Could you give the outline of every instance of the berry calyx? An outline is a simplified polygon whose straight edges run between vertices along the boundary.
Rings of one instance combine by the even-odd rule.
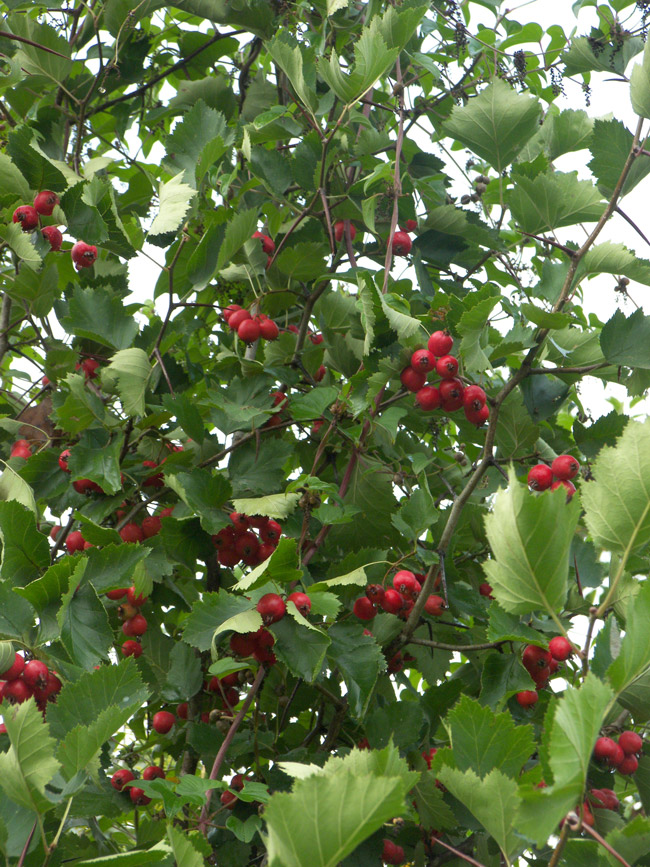
[[[379,584],[370,584],[366,586],[365,593],[368,599],[376,605],[380,605],[385,593],[383,586]]]
[[[550,467],[545,464],[540,463],[531,468],[527,477],[527,484],[532,490],[539,491],[544,491],[551,487],[553,480],[553,473]]]
[[[59,455],[58,461],[60,468],[65,472],[70,472],[68,465],[68,459],[70,455],[70,449],[66,449]]]
[[[129,769],[123,769],[114,773],[111,778],[111,784],[119,793],[123,790],[126,783],[133,781],[135,778],[134,774]]]
[[[563,480],[571,480],[577,475],[580,469],[580,464],[573,456],[565,454],[555,458],[551,465],[552,474],[558,479]]]
[[[21,677],[13,680],[5,682],[0,693],[0,697],[7,700],[11,704],[21,704],[32,696],[33,691]]]
[[[450,351],[453,345],[453,339],[449,333],[445,331],[437,331],[432,333],[428,340],[427,346],[430,352],[432,352],[437,358],[447,355]]]
[[[559,661],[566,661],[573,653],[573,648],[568,639],[563,636],[556,636],[549,641],[549,650],[554,660]]]
[[[439,358],[436,364],[436,371],[442,379],[453,379],[457,374],[459,365],[457,360],[454,356],[446,355]]]
[[[84,268],[91,268],[97,258],[97,246],[90,245],[83,241],[77,241],[71,249],[71,258],[77,270]]]
[[[51,216],[55,206],[59,204],[60,200],[57,194],[49,190],[43,190],[37,194],[34,200],[34,208],[40,215]]]
[[[309,614],[311,607],[311,599],[307,594],[297,591],[290,594],[286,599],[293,602],[300,613],[305,617]]]
[[[273,520],[268,520],[264,526],[260,530],[260,536],[263,541],[269,543],[277,544],[282,534],[282,528],[280,524]]]
[[[425,386],[426,380],[426,374],[415,370],[410,365],[401,372],[400,379],[401,383],[408,391],[417,392]]]
[[[13,223],[20,223],[23,231],[26,232],[33,230],[38,225],[39,219],[38,213],[35,208],[29,205],[25,205],[17,207],[13,214]]]
[[[408,570],[399,570],[393,578],[393,587],[403,596],[411,596],[415,590],[416,580],[414,573]]]
[[[155,731],[160,734],[165,734],[169,732],[175,723],[175,715],[167,711],[159,711],[153,716],[152,725]]]
[[[283,618],[286,612],[286,605],[284,601],[278,594],[272,593],[268,593],[261,597],[257,604],[256,609],[262,617],[263,622],[266,627],[271,624],[277,622]]]
[[[641,752],[643,745],[643,739],[635,732],[627,730],[621,733],[618,739],[618,744],[626,755],[637,754]]]
[[[480,409],[476,410],[465,407],[464,412],[467,420],[478,427],[480,427],[489,419],[489,407],[485,403]]]
[[[412,248],[412,243],[411,239],[407,233],[402,231],[398,231],[394,233],[392,240],[392,246],[393,252],[397,255],[405,256],[409,254]]]
[[[415,351],[411,357],[410,363],[412,368],[416,371],[422,373],[426,373],[434,369],[436,365],[436,360],[434,355],[428,350],[424,349],[420,349]]]
[[[515,699],[521,707],[526,708],[530,707],[537,703],[538,699],[538,693],[534,690],[526,690],[516,693]]]

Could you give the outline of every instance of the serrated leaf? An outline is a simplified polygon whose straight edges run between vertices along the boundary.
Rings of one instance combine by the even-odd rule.
[[[132,715],[142,706],[137,701],[124,708],[119,708],[113,705],[106,708],[100,712],[97,718],[90,723],[80,724],[69,730],[61,742],[57,751],[57,757],[61,764],[62,772],[67,780],[71,779],[77,771],[84,769],[92,760],[106,741],[123,726]]]
[[[270,630],[276,639],[272,650],[283,663],[297,676],[311,683],[320,674],[325,656],[331,642],[327,634],[309,624],[310,628],[300,624],[298,620],[305,620],[301,616],[295,617],[297,612],[293,611],[294,616],[285,616],[279,621],[271,625]]]
[[[593,247],[586,253],[577,269],[577,279],[581,279],[586,276],[608,273],[616,275],[622,275],[645,285],[650,285],[650,261],[638,257],[621,243],[606,241]]]
[[[108,653],[113,643],[113,632],[110,626],[105,608],[100,601],[94,588],[90,583],[81,583],[88,561],[81,558],[69,580],[69,589],[62,599],[62,604],[56,618],[61,631],[61,640],[72,661],[83,668],[92,666],[108,658]]]
[[[537,100],[519,94],[502,80],[497,78],[463,107],[455,107],[450,118],[443,124],[445,132],[491,164],[500,173],[509,165],[523,146],[537,131],[541,107]]]
[[[233,504],[235,511],[251,516],[262,515],[277,520],[281,520],[286,518],[295,510],[301,495],[293,493],[274,494],[258,498],[232,499]]]
[[[481,676],[481,688],[480,699],[482,703],[492,708],[498,708],[503,706],[509,697],[519,691],[530,689],[532,685],[530,674],[524,669],[516,654],[494,653],[488,654],[484,661]]]
[[[202,651],[211,649],[213,636],[216,628],[236,615],[249,610],[251,606],[250,601],[223,590],[216,593],[205,593],[199,601],[195,602],[185,624],[182,640]]]
[[[19,223],[9,223],[4,225],[0,224],[0,238],[5,241],[18,258],[30,269],[37,270],[42,265],[42,258],[31,240],[31,233],[27,233],[22,230]]]
[[[559,329],[568,327],[572,321],[572,317],[568,314],[553,312],[543,309],[531,303],[521,303],[520,310],[527,319],[537,325],[546,329]]]
[[[288,77],[297,95],[304,106],[313,114],[318,104],[318,97],[312,88],[306,83],[304,73],[304,63],[303,54],[299,45],[294,42],[290,44],[288,39],[279,35],[266,44],[266,49],[273,59]]]
[[[159,210],[149,230],[149,236],[155,236],[173,232],[180,228],[190,207],[190,204],[196,193],[194,189],[183,181],[183,171],[167,182],[160,185],[159,192]]]
[[[209,533],[215,533],[226,524],[225,516],[221,508],[229,499],[232,493],[232,489],[228,480],[218,471],[196,468],[191,471],[165,475],[165,482],[199,518],[203,529]]]
[[[607,671],[607,676],[611,685],[617,693],[622,691],[647,669],[650,665],[650,631],[647,627],[650,617],[650,584],[646,581],[641,584],[640,589],[634,600],[634,604],[628,606],[625,627],[625,635],[621,643],[619,654],[609,667]]]
[[[167,154],[166,163],[184,172],[183,180],[195,187],[206,172],[226,151],[233,139],[233,132],[228,128],[226,119],[222,113],[207,106],[203,99],[199,99],[184,115],[165,142],[165,147]]]
[[[533,421],[524,404],[520,393],[516,390],[506,398],[501,407],[498,420],[495,441],[499,458],[512,459],[530,453],[537,442],[540,434],[540,429]]]
[[[540,634],[534,629],[521,622],[519,618],[504,611],[496,602],[492,602],[489,609],[489,618],[487,640],[493,642],[504,640],[519,641],[529,643],[540,643]]]
[[[619,308],[614,315],[603,327],[600,337],[600,343],[605,358],[613,364],[623,365],[645,369],[650,369],[650,317],[644,315],[642,309],[637,309],[628,318]]]
[[[536,234],[552,229],[573,225],[585,221],[597,221],[604,210],[601,193],[591,181],[579,180],[576,172],[569,173],[549,172],[531,179],[524,176],[518,176],[516,185],[508,194],[508,200],[514,217],[521,229],[526,232]]]
[[[61,319],[61,323],[70,333],[96,341],[113,349],[125,349],[131,346],[139,329],[133,315],[139,305],[124,305],[123,300],[107,287],[97,286],[82,288],[76,285],[68,301],[68,314]]]
[[[0,464],[4,464],[4,469],[0,477],[0,500],[5,501],[15,501],[21,504],[38,516],[33,490],[22,477],[11,467],[5,462],[0,459]]]
[[[109,389],[116,389],[122,403],[126,415],[145,415],[145,394],[152,372],[152,367],[144,350],[137,348],[129,348],[120,350],[114,354],[109,365],[102,369],[101,378],[102,383]]]
[[[614,191],[633,146],[634,136],[621,121],[614,119],[608,120],[596,119],[594,123],[594,133],[589,146],[593,157],[588,165],[592,173],[596,177],[600,191],[609,199]],[[621,198],[637,185],[650,171],[650,161],[639,159],[635,159],[630,169],[621,192]]]
[[[169,824],[167,827],[167,835],[175,860],[179,867],[202,867],[205,863],[202,853],[197,850],[193,845],[189,836]]]
[[[327,655],[332,664],[340,669],[347,687],[347,696],[351,712],[355,718],[362,718],[367,710],[379,673],[385,670],[386,661],[377,642],[370,636],[363,635],[363,629],[358,624],[337,622],[327,631],[331,642]]]
[[[334,578],[316,582],[310,586],[310,590],[327,590],[334,589],[338,587],[345,587],[349,585],[365,586],[368,582],[366,573],[364,567],[359,567],[351,572]]]
[[[34,514],[23,505],[15,500],[0,502],[0,537],[2,541],[2,559],[0,567],[0,576],[15,586],[21,586],[38,577],[41,571],[49,565],[49,545],[46,537],[37,530]]]
[[[493,510],[486,519],[486,531],[494,558],[485,562],[484,567],[488,581],[498,602],[506,611],[523,614],[541,610],[553,614],[562,608],[566,599],[570,546],[581,510],[576,496],[567,504],[564,489],[533,496],[517,479],[512,469],[509,474],[509,488],[497,495]]]
[[[235,255],[252,236],[257,228],[257,211],[253,209],[239,210],[227,225],[224,238],[220,248],[216,269],[220,270],[230,263]]]
[[[4,721],[10,741],[10,748],[0,755],[0,786],[10,800],[37,813],[45,813],[55,805],[45,796],[45,787],[59,770],[59,764],[54,756],[55,741],[50,735],[49,726],[44,720],[33,699],[31,698],[19,705],[9,708],[3,707]]]
[[[238,580],[237,589],[241,591],[250,591],[269,582],[288,583],[301,579],[302,573],[298,568],[297,543],[294,538],[285,538],[280,540],[276,548],[268,559],[256,567],[247,575]]]
[[[135,568],[142,561],[151,553],[151,549],[142,545],[123,544],[120,540],[120,544],[110,544],[101,549],[91,548],[85,553],[88,560],[87,577],[99,594],[111,589],[127,586],[131,583]]]
[[[650,420],[643,423],[630,421],[614,447],[604,447],[592,466],[594,480],[582,486],[581,493],[587,526],[595,543],[609,551],[629,554],[643,547],[650,539],[650,433]]]
[[[67,391],[62,389],[53,395],[54,415],[57,425],[67,432],[75,434],[80,432],[91,426],[94,422],[98,422],[103,426],[106,421],[106,411],[104,405],[98,395],[86,388],[84,376],[71,373],[64,380]]]
[[[630,99],[635,113],[641,117],[650,118],[650,52],[647,43],[643,53],[642,62],[634,65],[630,77]]]

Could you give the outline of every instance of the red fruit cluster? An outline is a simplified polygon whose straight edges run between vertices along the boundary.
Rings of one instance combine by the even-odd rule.
[[[275,642],[275,638],[265,627],[261,627],[258,631],[244,634],[235,633],[231,636],[229,644],[232,653],[238,656],[246,658],[253,656],[258,662],[273,665],[276,661],[275,655],[271,650]]]
[[[392,865],[400,865],[404,863],[404,849],[386,837],[383,841],[382,860],[385,864]]]
[[[80,494],[87,494],[93,492],[104,494],[104,492],[100,485],[89,479],[81,479],[73,481],[72,485],[75,491]],[[58,460],[59,466],[64,472],[69,473],[68,461],[71,453],[71,449],[66,449],[60,453]]]
[[[571,480],[576,477],[580,469],[580,464],[572,455],[564,454],[554,459],[550,467],[546,464],[540,463],[531,468],[528,474],[527,481],[530,488],[535,491],[554,490],[561,486],[567,490],[567,501],[571,499],[576,490]]]
[[[240,339],[247,344],[251,344],[261,338],[268,341],[276,340],[279,334],[279,329],[276,323],[264,314],[259,314],[253,317],[249,311],[236,304],[231,304],[223,310],[223,318],[232,331],[236,331]]]
[[[48,701],[54,701],[62,686],[61,682],[55,672],[49,669],[47,665],[39,660],[33,659],[27,662],[20,654],[16,652],[14,660],[10,667],[0,674],[0,700],[12,704],[20,704],[33,696],[39,709],[44,713]]]
[[[440,408],[447,412],[455,412],[463,407],[467,420],[479,427],[484,424],[490,415],[485,391],[478,385],[465,386],[457,376],[459,364],[457,358],[449,354],[453,344],[453,338],[445,331],[435,331],[429,339],[427,349],[416,350],[411,357],[410,365],[403,370],[400,377],[403,387],[416,394],[416,405],[425,411],[432,411]],[[436,385],[427,385],[427,377],[430,372],[435,372],[440,378]]]
[[[620,805],[617,797],[614,791],[610,789],[600,788],[602,789],[591,789],[588,794],[588,797],[591,803],[597,808],[607,809],[613,811],[618,811]]]
[[[81,362],[77,362],[75,366],[75,370],[83,370],[85,375],[86,380],[97,378],[97,371],[101,364],[96,359],[90,358],[84,358]]]
[[[629,730],[623,732],[619,735],[618,742],[609,737],[599,737],[595,743],[593,755],[596,760],[616,770],[623,775],[631,775],[638,769],[638,755],[641,751],[643,746],[643,739],[635,732]]]
[[[401,227],[401,231],[396,231],[392,237],[392,250],[397,255],[405,256],[409,254],[412,248],[412,242],[408,232],[414,230],[417,226],[416,220],[408,220],[405,225]],[[339,220],[334,225],[334,236],[337,243],[341,242],[344,236],[346,220]],[[357,233],[356,227],[351,223],[349,223],[349,231],[350,241],[353,242]]]
[[[535,683],[537,689],[545,687],[550,677],[558,671],[559,663],[568,659],[574,652],[571,643],[563,636],[555,636],[549,643],[549,649],[546,650],[536,645],[527,645],[523,651],[522,663]],[[525,690],[516,694],[515,698],[520,705],[525,708],[530,707],[538,701],[538,694],[536,690]]]
[[[128,769],[123,769],[114,773],[111,778],[111,785],[119,792],[123,792],[126,785],[136,779],[134,773]],[[143,789],[132,785],[128,790],[129,797],[134,805],[139,806],[143,806],[149,804],[151,799],[145,795]],[[162,768],[151,765],[142,770],[142,780],[148,781],[160,778],[164,780],[165,774]]]
[[[10,454],[10,458],[18,457],[27,460],[32,454],[30,443],[25,439],[18,439],[12,446]]]
[[[216,694],[220,696],[223,709],[232,714],[233,708],[238,704],[240,696],[237,687],[239,684],[239,676],[238,671],[220,678],[215,676],[211,678],[206,687],[208,692]]]
[[[89,541],[85,540],[81,532],[79,530],[68,533],[65,542],[66,548],[69,554],[73,554],[77,552],[85,550],[93,546]]]
[[[239,800],[235,792],[240,792],[243,790],[246,779],[242,774],[235,774],[232,778],[229,784],[229,790],[224,791],[220,797],[221,804],[228,809],[233,809],[237,801]]]
[[[365,595],[354,601],[353,612],[359,619],[367,621],[375,617],[379,607],[388,613],[395,614],[403,618],[407,619],[421,590],[420,579],[424,580],[425,576],[421,573],[414,573],[408,570],[400,570],[393,576],[393,588],[386,588],[378,584],[369,584],[366,588]],[[446,607],[444,601],[440,596],[430,595],[425,602],[425,612],[433,616],[440,616]]]
[[[216,534],[212,536],[212,541],[218,552],[217,557],[220,564],[227,567],[232,567],[241,562],[249,566],[256,566],[268,559],[276,548],[282,533],[281,525],[272,519],[260,516],[249,516],[235,512],[230,513],[231,525],[223,528]]]
[[[118,588],[107,592],[106,597],[113,601],[120,601],[117,611],[118,615],[122,621],[122,633],[129,639],[122,644],[121,651],[125,657],[131,656],[138,658],[142,653],[142,648],[139,642],[140,638],[147,630],[148,626],[146,618],[138,610],[146,603],[148,598],[136,593],[135,586],[127,588]]]

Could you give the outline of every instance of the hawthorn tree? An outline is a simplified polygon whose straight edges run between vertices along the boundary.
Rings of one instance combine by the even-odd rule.
[[[598,22],[589,33],[542,25],[497,1],[218,0],[50,2],[4,0],[1,32],[0,272],[0,449],[0,679],[0,850],[7,865],[131,865],[327,867],[379,864],[650,864],[650,756],[642,740],[650,712],[650,581],[650,427],[617,407],[602,417],[591,411],[582,381],[623,384],[633,404],[650,387],[650,318],[625,306],[628,293],[650,284],[650,262],[601,234],[610,219],[643,244],[623,200],[649,174],[650,56],[645,47],[648,2],[577,0]],[[587,112],[590,88],[613,76],[638,117],[635,128]],[[608,322],[586,314],[580,304],[597,276],[612,305]],[[591,173],[586,180],[561,166],[574,151]]]

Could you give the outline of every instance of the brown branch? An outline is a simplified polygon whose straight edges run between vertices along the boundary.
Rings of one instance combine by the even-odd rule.
[[[402,193],[401,178],[401,155],[404,137],[404,124],[405,118],[403,81],[399,56],[396,62],[396,73],[397,81],[395,88],[398,98],[399,115],[398,130],[395,148],[395,164],[393,182],[393,206],[385,260],[382,294],[387,294],[389,275],[393,259],[393,237],[397,227],[398,219],[398,207],[399,199]]]
[[[475,867],[484,867],[484,865],[470,856],[466,854],[459,849],[454,847],[438,838],[432,838],[432,844],[439,844],[460,858],[471,864]]]
[[[437,649],[462,652],[478,651],[482,650],[499,648],[507,642],[503,640],[499,641],[465,645],[461,645],[439,642],[433,640],[417,638],[412,636],[408,639],[408,643],[413,644],[420,645]]]
[[[65,55],[60,53],[57,51],[25,37],[2,30],[0,30],[0,36],[5,38],[26,44],[48,53],[53,54],[66,60],[71,59]]]

